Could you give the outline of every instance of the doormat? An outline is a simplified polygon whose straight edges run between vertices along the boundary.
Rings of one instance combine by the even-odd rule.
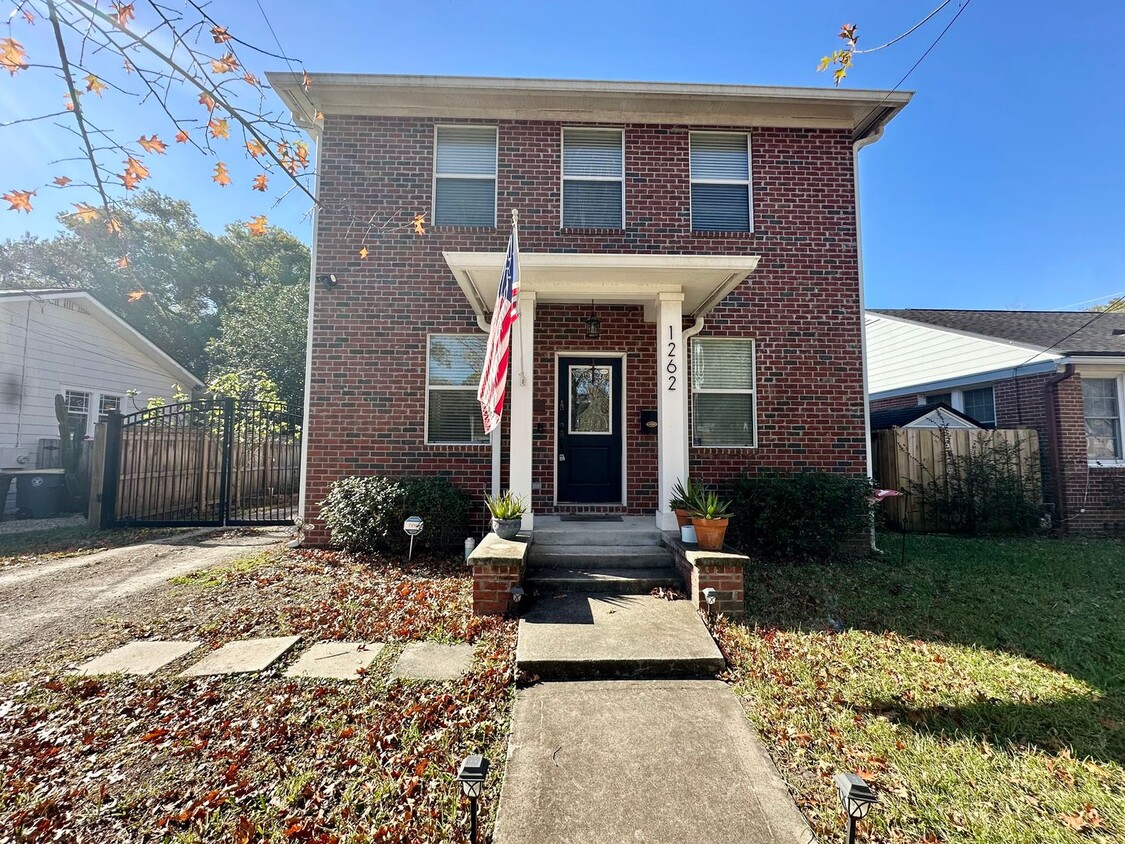
[[[623,522],[622,516],[613,514],[562,514],[559,521],[566,522]]]

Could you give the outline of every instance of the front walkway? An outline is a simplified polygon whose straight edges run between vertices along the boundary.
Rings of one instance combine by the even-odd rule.
[[[659,842],[809,844],[815,840],[758,740],[733,690],[713,677],[724,664],[701,619],[687,601],[667,602],[649,597],[578,595],[542,598],[521,623],[517,662],[525,670],[542,666],[550,677],[607,677],[615,664],[626,679],[548,681],[517,692],[507,764],[494,835],[495,844]],[[693,678],[689,679],[631,679],[640,676]]]

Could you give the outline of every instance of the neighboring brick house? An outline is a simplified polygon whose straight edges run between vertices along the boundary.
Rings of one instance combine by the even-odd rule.
[[[667,506],[672,485],[688,475],[711,484],[763,468],[864,473],[868,466],[855,156],[910,99],[909,93],[705,85],[313,74],[308,92],[285,73],[270,79],[300,123],[317,138],[320,209],[315,223],[314,274],[335,276],[336,286],[312,285],[303,513],[314,523],[330,482],[345,475],[440,472],[479,498],[499,484],[529,497],[534,515],[582,510],[654,515],[661,528],[676,526]],[[518,209],[522,290],[501,439],[494,450],[483,436],[474,391],[510,227],[510,209]],[[424,211],[428,231],[416,236],[407,223]]]
[[[941,400],[981,422],[1004,428],[1035,428],[1040,439],[1045,499],[1054,504],[1056,521],[1064,530],[1093,533],[1125,533],[1125,444],[1121,414],[1125,403],[1125,313],[1051,312],[910,309],[868,311],[866,319],[870,405],[875,412]]]

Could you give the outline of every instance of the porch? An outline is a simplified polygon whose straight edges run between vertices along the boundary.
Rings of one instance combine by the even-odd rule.
[[[758,256],[580,254],[523,252],[520,256],[519,316],[511,341],[511,382],[506,411],[510,431],[506,444],[493,435],[493,488],[508,487],[531,504],[522,526],[526,531],[538,526],[537,516],[570,511],[638,513],[643,505],[649,525],[663,531],[676,529],[675,515],[667,507],[673,485],[687,477],[689,380],[685,344],[704,328],[706,316],[758,266]],[[504,259],[503,253],[445,252],[443,256],[485,331]],[[585,316],[610,306],[622,313],[622,323],[593,338],[585,328]],[[507,483],[501,476],[501,462],[508,466]]]

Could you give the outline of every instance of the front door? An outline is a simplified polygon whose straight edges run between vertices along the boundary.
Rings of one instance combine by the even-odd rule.
[[[558,369],[558,501],[580,503],[622,503],[622,420],[623,395],[622,360],[618,358],[569,356],[559,358]]]

